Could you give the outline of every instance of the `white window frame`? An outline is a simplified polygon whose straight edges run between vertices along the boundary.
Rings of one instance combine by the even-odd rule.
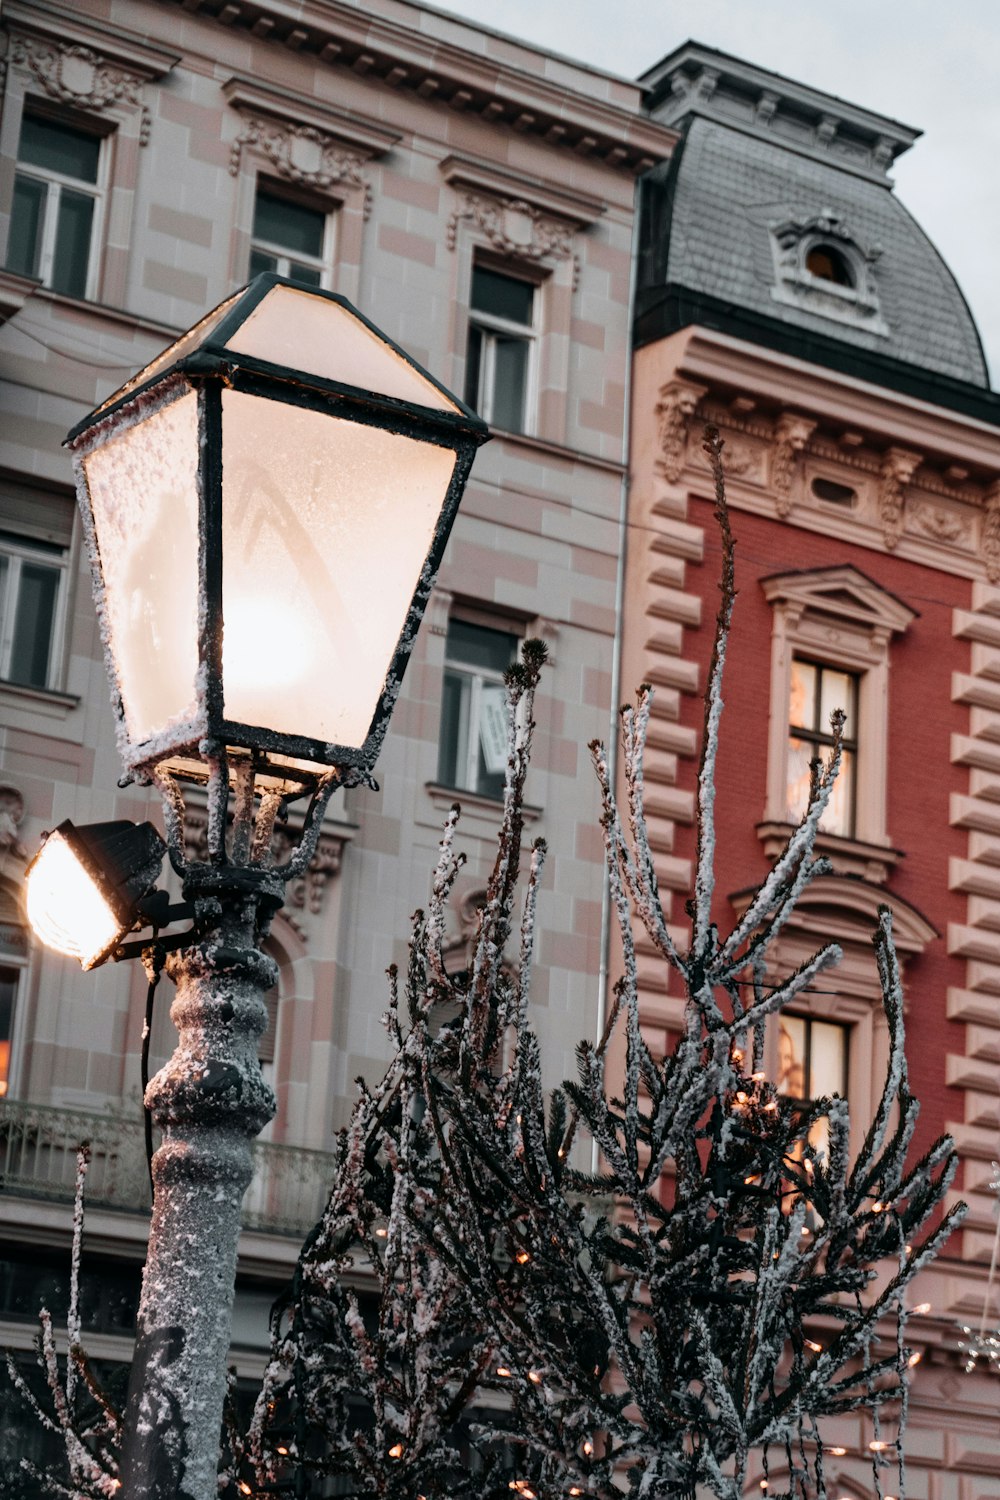
[[[31,539],[0,529],[0,553],[9,568],[7,583],[0,598],[0,682],[37,691],[57,691],[62,679],[64,659],[70,549],[42,548]],[[37,563],[53,569],[59,573],[57,585],[45,685],[13,683],[9,676],[11,651],[13,646],[21,570],[25,563]]]
[[[0,968],[7,968],[17,972],[17,980],[14,994],[8,1072],[5,1089],[0,1098],[17,1098],[15,1088],[19,1073],[24,1030],[27,993],[27,978],[30,960],[30,950],[23,955],[0,951]],[[12,882],[5,879],[1,882],[5,906],[9,901],[16,912],[18,901],[18,893]]]
[[[100,279],[100,258],[110,171],[110,136],[80,128],[75,121],[67,120],[53,112],[25,110],[24,118],[49,119],[66,129],[94,137],[99,142],[97,183],[92,183],[17,160],[15,164],[15,178],[24,177],[43,183],[46,190],[42,216],[40,253],[36,274],[44,286],[51,287],[61,195],[64,188],[93,197],[95,205],[92,219],[86,282],[82,300],[96,301]],[[57,295],[72,295],[54,288]]]
[[[854,832],[852,840],[828,833],[823,837],[847,844],[855,841],[890,849],[886,802],[888,767],[888,699],[891,640],[905,630],[917,614],[852,566],[777,575],[763,580],[761,586],[773,612],[769,733],[765,825],[787,827],[789,713],[792,663],[796,656],[854,674],[858,677],[856,739]]]
[[[444,673],[460,674],[471,681],[471,689],[465,711],[458,720],[458,746],[465,739],[465,773],[460,771],[456,752],[456,779],[455,790],[496,800],[491,794],[477,790],[480,739],[478,728],[484,687],[503,687],[503,670],[477,668],[448,657],[447,636],[445,642]],[[518,642],[523,637],[523,626],[509,617],[458,607],[449,614],[449,625],[454,621],[514,637]],[[439,735],[439,765],[443,737]],[[471,731],[474,725],[476,730],[475,735]]]
[[[495,338],[499,335],[516,338],[528,346],[523,407],[523,425],[515,431],[521,435],[535,436],[538,418],[538,369],[539,365],[541,285],[536,279],[514,273],[506,266],[500,267],[478,257],[473,264],[473,275],[478,268],[528,285],[532,291],[532,319],[529,325],[481,311],[472,305],[472,284],[470,280],[468,329],[470,336],[473,327],[478,328],[484,336],[480,362],[477,402],[469,402],[483,419],[492,425],[496,382]]]
[[[248,263],[255,250],[272,257],[277,261],[275,274],[288,278],[292,276],[292,263],[313,268],[320,272],[319,288],[331,290],[333,264],[335,252],[335,205],[305,196],[301,197],[283,190],[282,185],[259,172],[254,181],[253,212],[255,217],[258,193],[262,190],[276,198],[285,198],[322,215],[324,219],[322,247],[319,257],[290,252],[288,248],[255,236],[251,227]]]

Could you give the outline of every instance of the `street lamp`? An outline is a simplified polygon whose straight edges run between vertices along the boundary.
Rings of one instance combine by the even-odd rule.
[[[335,787],[368,782],[474,455],[488,431],[478,418],[340,297],[265,274],[218,307],[74,428],[69,436],[127,782],[155,783],[162,794],[167,848],[194,923],[191,933],[167,942],[179,1047],[146,1091],[146,1102],[164,1137],[152,1163],[155,1195],[120,1463],[123,1500],[208,1500],[214,1497],[242,1197],[252,1175],[251,1142],[275,1110],[255,1053],[267,1017],[262,995],[277,979],[274,962],[259,950],[288,881],[303,873],[314,851],[325,806]],[[32,905],[46,937],[90,967],[123,950],[122,936],[142,923],[157,847],[124,880],[101,864],[100,838],[64,825],[50,837],[32,869]],[[190,863],[183,848],[184,785],[208,789],[208,860]],[[297,796],[311,799],[298,847],[283,867],[274,867],[270,852],[275,816]],[[91,903],[82,936],[53,894],[70,877]]]

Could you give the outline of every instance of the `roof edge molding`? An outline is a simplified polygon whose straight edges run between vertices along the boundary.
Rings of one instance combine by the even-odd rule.
[[[401,132],[392,130],[353,111],[349,112],[325,103],[318,105],[314,99],[286,90],[279,92],[266,88],[241,75],[232,75],[222,86],[222,92],[228,103],[240,111],[257,113],[300,127],[304,126],[341,141],[366,160],[387,154],[401,140]]]
[[[801,612],[809,611],[834,616],[872,631],[894,634],[904,631],[919,614],[854,566],[847,564],[805,571],[791,571],[761,579],[761,587],[769,604],[782,603]]]
[[[732,126],[796,151],[889,185],[887,174],[895,159],[909,148],[921,134],[920,130],[692,40],[683,44],[640,77],[649,92],[649,108],[654,117],[675,127],[694,114]]]
[[[56,45],[62,53],[96,52],[103,59],[129,71],[144,80],[156,80],[170,73],[179,61],[179,54],[167,51],[107,23],[77,12],[71,13],[36,0],[7,0],[3,14],[6,29],[34,35]]]

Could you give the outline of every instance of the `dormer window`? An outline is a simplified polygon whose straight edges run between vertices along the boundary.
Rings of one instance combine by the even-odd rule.
[[[776,275],[772,296],[779,303],[885,336],[890,330],[881,315],[875,269],[881,252],[878,246],[865,247],[842,217],[826,208],[807,218],[790,219],[770,225]]]
[[[845,257],[838,248],[828,243],[820,242],[808,250],[805,259],[806,270],[813,276],[842,287],[853,288],[855,283],[851,269]]]

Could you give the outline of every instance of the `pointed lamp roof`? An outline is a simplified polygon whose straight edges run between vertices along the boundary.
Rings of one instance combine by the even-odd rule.
[[[445,388],[341,296],[265,273],[215,308],[100,405],[69,434],[69,443],[106,415],[172,373],[208,375],[237,367],[277,378],[417,408],[422,416],[434,413],[479,428],[484,426],[474,412]]]

